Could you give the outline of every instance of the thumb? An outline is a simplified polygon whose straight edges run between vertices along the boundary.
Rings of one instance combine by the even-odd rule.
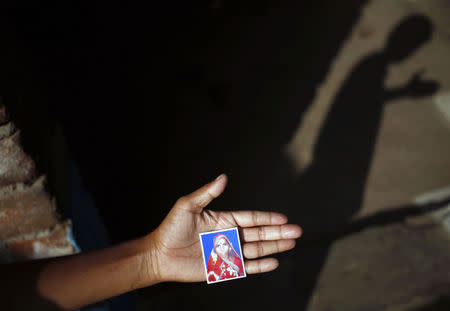
[[[176,202],[175,207],[187,210],[194,213],[201,213],[202,209],[207,206],[210,202],[219,196],[224,190],[226,186],[227,182],[227,174],[221,174],[213,181],[203,186],[197,190],[187,195],[182,197]]]
[[[423,68],[419,70],[413,75],[413,79],[420,79],[423,74],[425,73],[425,69]]]

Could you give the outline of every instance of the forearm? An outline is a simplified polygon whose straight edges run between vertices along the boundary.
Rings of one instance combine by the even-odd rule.
[[[27,304],[46,303],[59,308],[70,310],[91,304],[145,286],[155,284],[157,280],[152,273],[148,271],[148,260],[143,260],[148,249],[144,239],[138,239],[105,249],[75,255],[23,263],[4,265],[0,268],[2,280],[11,280],[3,290],[0,295],[9,301],[12,308],[20,309]],[[142,275],[143,269],[145,269],[145,279]],[[20,295],[23,299],[14,299]]]
[[[408,91],[406,87],[396,87],[398,88],[394,88],[386,89],[384,93],[383,100],[389,101],[390,100],[401,97],[406,96],[408,93]]]

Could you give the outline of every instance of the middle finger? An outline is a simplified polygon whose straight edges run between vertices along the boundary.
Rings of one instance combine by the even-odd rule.
[[[283,225],[267,226],[254,227],[252,228],[242,228],[242,238],[244,242],[249,242],[270,240],[291,239],[295,239],[301,236],[301,229],[298,225],[288,224]]]

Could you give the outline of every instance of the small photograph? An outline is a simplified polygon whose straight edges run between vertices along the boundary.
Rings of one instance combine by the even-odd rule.
[[[202,248],[206,278],[208,284],[229,280],[246,277],[240,242],[237,228],[223,229],[223,230],[201,233],[199,234]]]

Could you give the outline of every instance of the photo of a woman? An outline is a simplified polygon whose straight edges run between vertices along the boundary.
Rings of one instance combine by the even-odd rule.
[[[224,234],[217,234],[214,238],[213,243],[213,247],[207,263],[207,278],[208,282],[213,282],[245,276],[245,273],[242,260],[230,241],[230,239]]]

